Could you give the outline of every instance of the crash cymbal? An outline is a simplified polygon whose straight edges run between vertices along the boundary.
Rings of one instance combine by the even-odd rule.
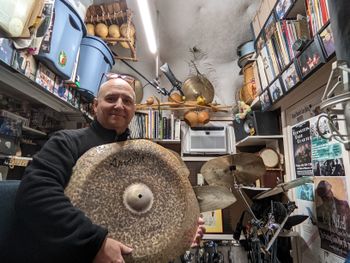
[[[229,189],[223,186],[205,185],[207,186],[199,186],[193,187],[195,193],[198,200],[199,205],[200,209],[200,212],[205,212],[214,210],[218,209],[222,209],[227,207],[234,203],[236,200],[235,196],[232,193]]]
[[[289,182],[279,184],[275,187],[260,194],[259,194],[253,198],[256,199],[262,199],[268,197],[273,196],[280,193],[287,192],[288,190],[304,184],[313,182],[313,177],[309,176],[303,176],[305,177],[298,178]]]
[[[228,188],[234,187],[234,180],[233,173],[235,177],[238,184],[250,184],[254,183],[258,179],[265,173],[265,167],[262,158],[254,154],[250,153],[237,153],[239,154],[228,155],[220,157],[215,158],[210,160],[203,165],[201,169],[201,173],[209,185],[218,185],[225,186]]]
[[[130,246],[134,249],[131,255],[124,258],[126,262],[164,263],[174,259],[185,252],[190,246],[197,229],[197,222],[199,215],[199,208],[197,199],[188,178],[188,171],[174,154],[161,146],[146,140],[134,140],[125,142],[102,145],[91,149],[80,158],[73,170],[73,174],[66,190],[67,195],[75,206],[79,208],[95,223],[107,228],[110,237]]]

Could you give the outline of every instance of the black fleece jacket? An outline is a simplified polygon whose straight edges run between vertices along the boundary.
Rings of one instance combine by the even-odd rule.
[[[79,157],[92,147],[113,142],[126,140],[129,134],[129,130],[118,136],[114,130],[106,130],[95,119],[90,127],[76,130],[63,130],[55,133],[43,147],[39,153],[35,155],[32,162],[26,169],[16,197],[16,203],[15,207],[16,217],[14,228],[6,246],[0,254],[1,262],[12,263],[88,263],[93,261],[107,234],[107,230],[93,223],[78,209],[73,207],[69,199],[64,194],[64,190],[70,179],[72,169]],[[3,253],[7,254],[2,257]]]

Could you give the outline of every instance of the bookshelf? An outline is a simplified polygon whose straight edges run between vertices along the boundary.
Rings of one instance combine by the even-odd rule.
[[[131,133],[131,138],[136,139],[149,139],[156,142],[165,143],[180,143],[180,139],[181,121],[172,111],[164,110],[154,110],[150,108],[148,111],[137,111],[129,126]]]
[[[260,9],[257,13],[252,22],[252,26],[255,37],[256,57],[253,67],[257,68],[253,75],[256,80],[257,90],[261,91],[259,97],[260,105],[255,101],[255,109],[257,105],[262,111],[269,110],[274,110],[282,106],[291,90],[303,88],[309,89],[307,84],[302,84],[321,68],[325,67],[333,61],[334,51],[327,51],[327,45],[330,40],[325,40],[324,35],[329,33],[329,16],[327,0],[297,0],[291,1],[277,0],[273,6],[263,1]],[[329,34],[332,40],[332,33]],[[281,7],[283,3],[288,3]]]

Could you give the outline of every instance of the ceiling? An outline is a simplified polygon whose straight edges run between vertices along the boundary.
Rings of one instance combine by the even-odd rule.
[[[238,58],[236,52],[237,46],[253,38],[250,27],[250,23],[260,4],[261,0],[164,0],[149,0],[154,15],[153,19],[158,37],[159,53],[159,67],[164,61],[168,63],[178,79],[185,80],[190,73],[188,63],[194,56],[188,51],[195,46],[204,55],[197,61],[197,65],[202,73],[207,75],[214,85],[217,103],[232,104],[236,89],[242,86],[242,80],[239,76]],[[128,8],[134,11],[134,21],[137,31],[137,55],[139,62],[151,67],[154,73],[153,73],[134,65],[151,79],[156,78],[155,65],[155,56],[150,54],[135,0],[127,0]],[[169,89],[170,83],[163,78],[163,82]]]

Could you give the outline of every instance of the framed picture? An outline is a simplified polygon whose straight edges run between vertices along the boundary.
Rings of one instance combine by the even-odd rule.
[[[271,14],[268,19],[266,23],[264,28],[265,34],[265,38],[270,40],[276,30],[276,19],[273,12]]]
[[[294,0],[279,0],[277,4],[275,9],[277,17],[280,20],[284,18],[287,13],[293,5],[294,4]]]
[[[6,63],[6,64],[11,65],[14,48],[12,46],[12,41],[8,39],[4,38],[0,38],[0,60],[1,60]]]
[[[277,78],[268,88],[271,100],[271,103],[274,103],[281,98],[284,94],[284,93],[280,79],[281,78]]]
[[[262,111],[266,111],[271,106],[271,102],[269,94],[269,90],[267,89],[265,89],[260,95],[259,100],[260,98],[261,109]]]
[[[298,57],[297,60],[300,71],[302,78],[306,77],[315,70],[322,64],[325,62],[325,61],[322,50],[319,44],[319,42],[317,38],[315,38]]]
[[[326,59],[327,59],[332,55],[335,53],[335,46],[333,34],[330,24],[328,24],[319,35],[322,46]]]
[[[217,210],[205,212],[202,213],[205,223],[204,225],[206,229],[206,233],[223,233],[223,227],[222,214],[222,210],[220,209]]]
[[[282,73],[281,77],[283,82],[283,86],[284,86],[286,92],[293,88],[294,87],[301,81],[298,71],[294,63],[293,63]]]
[[[19,51],[19,50],[14,52],[14,56],[12,64],[13,69],[14,68],[35,82],[35,78],[37,69],[37,64],[33,56],[26,51]]]

